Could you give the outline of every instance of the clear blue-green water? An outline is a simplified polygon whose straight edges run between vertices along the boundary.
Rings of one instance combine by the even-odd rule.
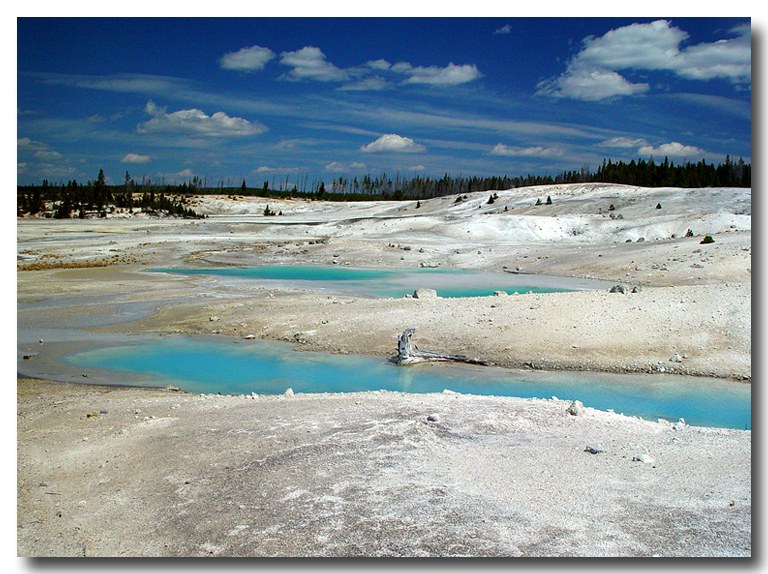
[[[73,365],[103,369],[132,375],[129,380],[147,385],[175,385],[189,392],[235,394],[282,394],[290,387],[295,392],[309,393],[384,390],[418,393],[441,392],[446,389],[467,394],[546,398],[554,396],[566,400],[581,400],[586,406],[654,420],[664,418],[674,422],[681,418],[692,425],[751,429],[751,390],[749,385],[732,382],[665,375],[613,375],[590,373],[549,373],[518,371],[498,368],[437,364],[427,364],[399,367],[386,360],[360,356],[344,356],[294,351],[286,346],[250,341],[215,341],[185,337],[167,337],[153,340],[95,349],[70,355],[65,359]]]
[[[462,270],[446,270],[429,268],[411,269],[370,269],[339,266],[287,265],[267,265],[247,267],[176,268],[160,268],[152,271],[188,275],[205,275],[257,281],[266,286],[293,286],[311,289],[319,289],[375,297],[390,297],[399,298],[412,293],[418,288],[435,289],[440,297],[469,297],[490,296],[496,291],[506,291],[510,293],[549,293],[581,289],[596,288],[598,282],[576,279],[570,280],[571,284],[564,288],[562,279],[505,273]]]

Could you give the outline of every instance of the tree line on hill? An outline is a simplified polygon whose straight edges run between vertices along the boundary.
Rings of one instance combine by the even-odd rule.
[[[182,190],[169,185],[161,188],[150,186],[139,188],[127,171],[123,186],[107,186],[103,169],[100,169],[96,180],[81,184],[72,179],[65,184],[55,185],[44,179],[41,186],[17,186],[17,215],[40,215],[57,219],[72,218],[104,217],[117,211],[132,213],[139,210],[150,215],[167,215],[188,218],[199,218],[203,217],[187,206],[189,195]]]
[[[116,211],[133,212],[140,209],[144,213],[192,218],[202,217],[187,206],[189,196],[195,194],[227,194],[231,196],[256,196],[270,198],[297,198],[342,201],[422,199],[490,190],[499,190],[547,184],[600,182],[652,187],[751,187],[751,164],[728,157],[720,164],[708,164],[705,160],[675,164],[666,158],[660,163],[642,159],[627,162],[606,160],[593,172],[586,166],[576,171],[565,171],[555,176],[546,175],[471,177],[445,175],[441,177],[420,176],[404,177],[398,174],[393,178],[383,173],[378,176],[367,175],[350,179],[344,176],[325,182],[315,182],[301,190],[295,185],[291,188],[273,189],[266,180],[261,187],[249,187],[244,179],[240,187],[205,187],[197,177],[180,185],[157,185],[144,178],[139,185],[126,173],[123,185],[107,185],[101,169],[96,180],[81,184],[73,180],[56,185],[44,180],[40,186],[17,186],[17,210],[19,216],[30,214],[56,218],[87,217],[104,217]]]
[[[678,187],[687,188],[710,187],[751,187],[751,164],[745,163],[742,158],[735,162],[730,156],[726,156],[725,161],[717,165],[707,163],[703,160],[696,163],[687,162],[676,166],[665,157],[663,162],[656,164],[653,159],[614,163],[606,159],[588,181],[625,184],[646,187]]]

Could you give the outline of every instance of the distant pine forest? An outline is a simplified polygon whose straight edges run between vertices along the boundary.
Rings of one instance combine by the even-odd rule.
[[[308,181],[306,177],[297,183],[266,181],[256,188],[243,180],[240,186],[208,185],[206,181],[196,176],[180,184],[158,184],[146,178],[137,183],[127,171],[121,185],[108,185],[102,169],[95,180],[82,183],[72,180],[55,184],[43,179],[42,185],[17,186],[17,216],[33,215],[52,218],[81,218],[104,217],[114,212],[131,213],[138,211],[152,215],[191,218],[203,217],[188,206],[189,195],[220,194],[235,196],[254,196],[278,199],[296,198],[335,201],[416,200],[480,191],[499,190],[539,185],[574,183],[612,183],[646,187],[751,187],[751,165],[741,159],[734,161],[727,155],[725,161],[717,165],[702,160],[696,163],[688,162],[676,165],[666,158],[660,163],[641,159],[627,162],[606,160],[593,172],[587,167],[553,176],[545,175],[472,177],[444,175],[440,178],[425,176],[404,177],[398,174],[393,178],[384,173],[375,177],[367,175],[350,179],[344,176],[325,181]],[[264,215],[276,215],[267,208]]]

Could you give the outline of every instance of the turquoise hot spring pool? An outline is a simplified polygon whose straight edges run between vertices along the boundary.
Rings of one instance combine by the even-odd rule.
[[[751,386],[745,383],[668,375],[622,375],[591,373],[534,372],[465,365],[427,364],[399,367],[387,360],[369,357],[293,351],[288,345],[251,341],[175,336],[133,340],[68,355],[65,359],[70,365],[120,373],[133,384],[160,386],[171,384],[189,392],[235,394],[282,394],[289,388],[298,393],[346,392],[380,390],[426,393],[448,390],[461,393],[547,399],[553,396],[566,400],[581,400],[586,406],[654,420],[662,418],[675,422],[682,418],[692,425],[751,429]]]
[[[439,296],[450,298],[491,296],[496,291],[505,291],[510,294],[519,293],[546,293],[601,288],[606,288],[608,283],[585,279],[565,278],[498,272],[463,270],[445,270],[432,268],[396,269],[355,268],[342,266],[288,265],[267,265],[243,267],[164,268],[152,269],[157,272],[186,275],[200,275],[250,281],[257,285],[268,287],[282,287],[291,286],[301,288],[351,294],[370,297],[386,297],[399,298],[412,293],[418,288],[434,289]]]

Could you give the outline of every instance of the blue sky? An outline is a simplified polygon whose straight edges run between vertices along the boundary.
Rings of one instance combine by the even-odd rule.
[[[553,174],[586,166],[594,169],[606,158],[625,161],[641,158],[719,162],[728,154],[751,162],[751,39],[749,18],[262,18],[18,18],[17,23],[17,183],[94,179],[101,167],[111,183],[122,183],[126,171],[139,182],[145,176],[154,182],[179,183],[198,177],[210,185],[261,185],[266,179],[274,187],[372,175],[498,175]]]

